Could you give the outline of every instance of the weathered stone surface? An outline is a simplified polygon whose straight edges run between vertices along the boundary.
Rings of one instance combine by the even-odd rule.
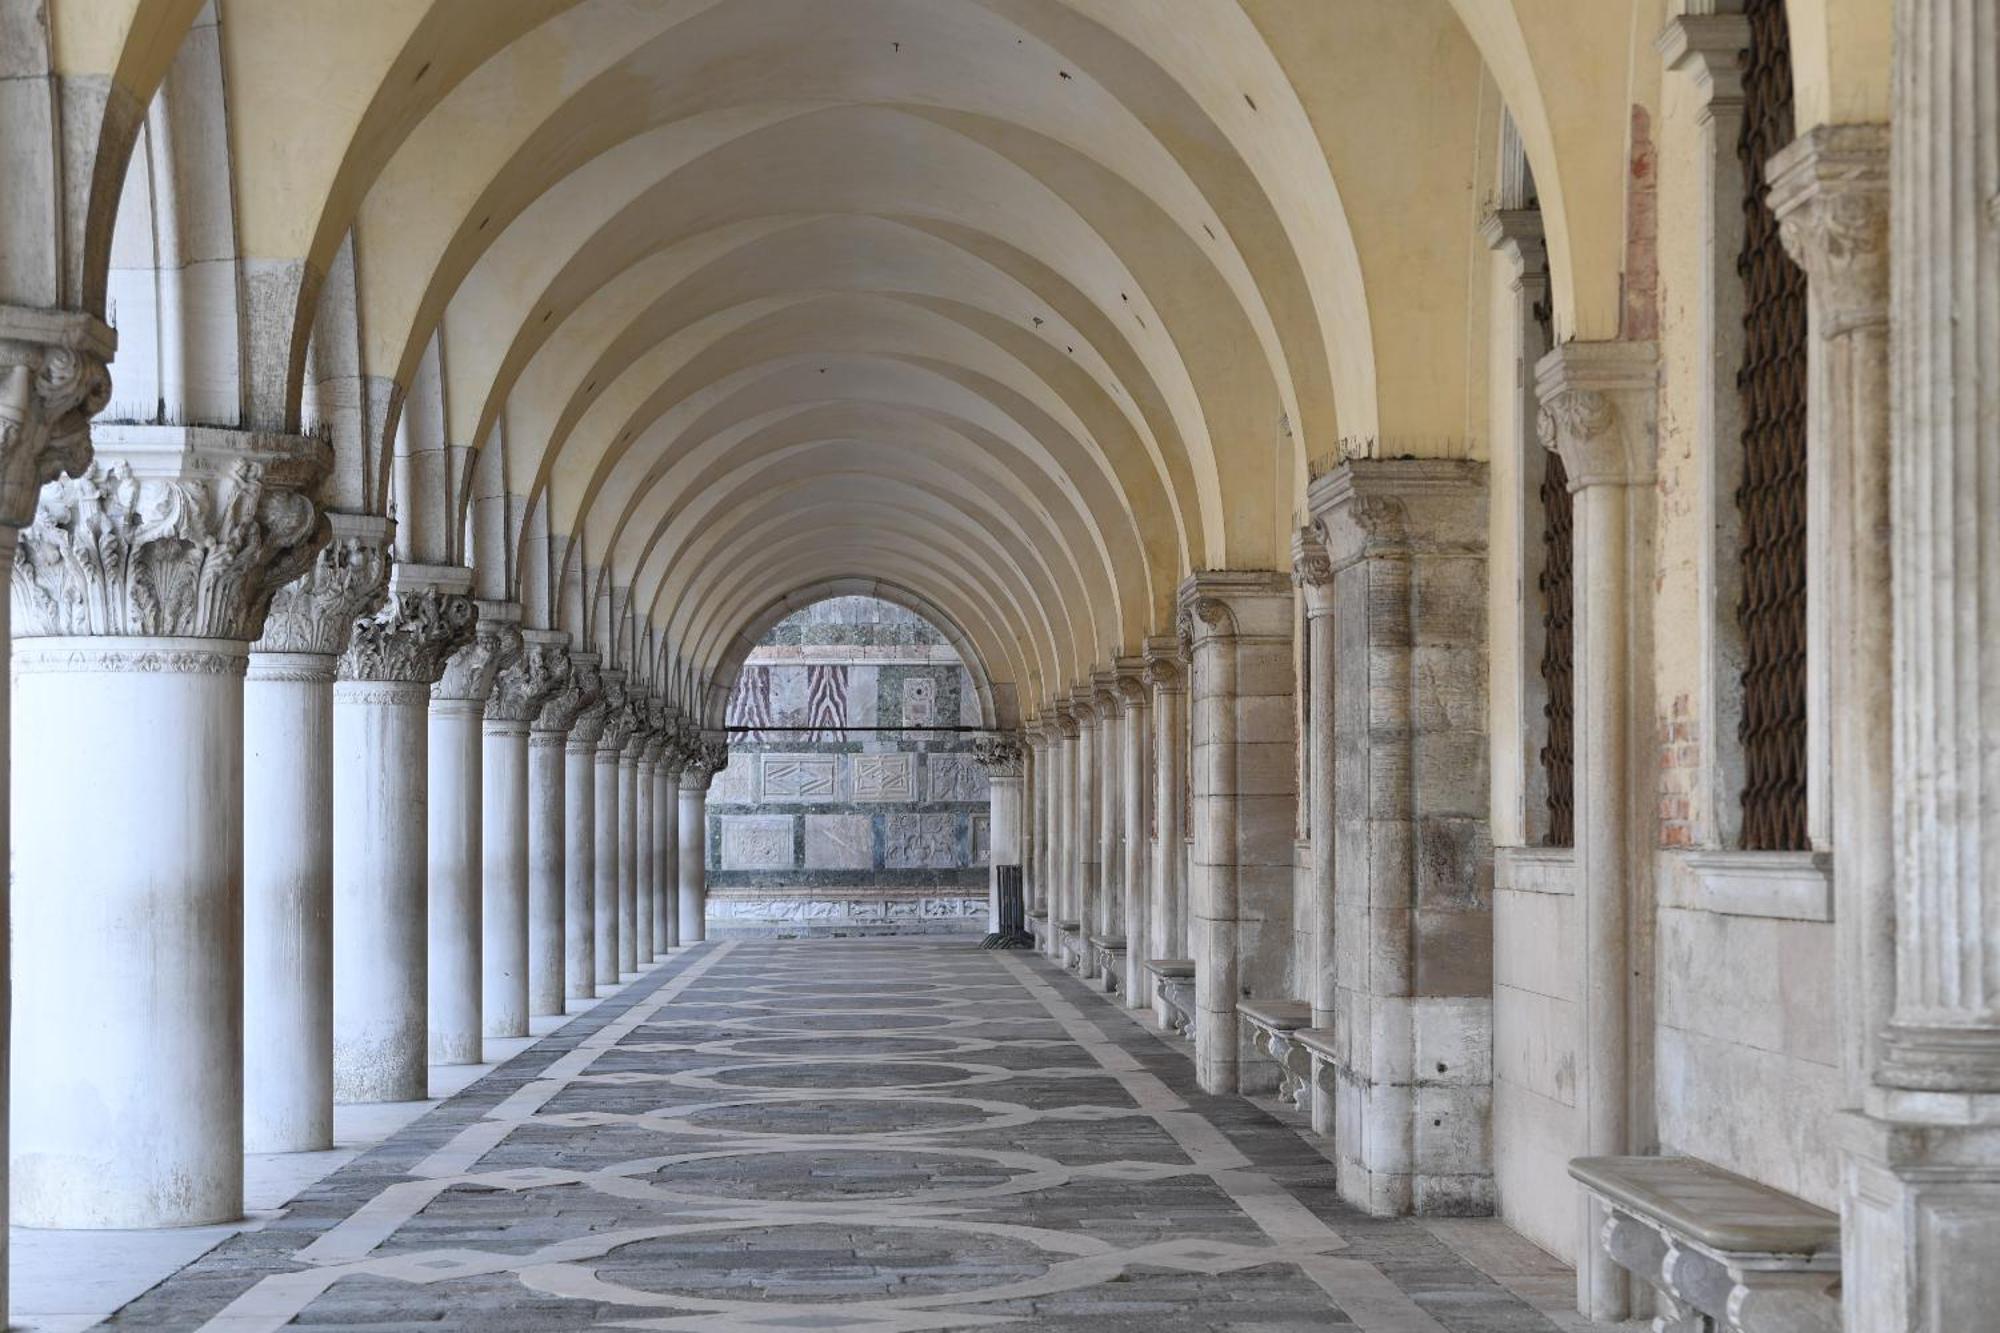
[[[789,869],[795,865],[792,818],[786,817],[757,816],[719,816],[721,868],[754,870]]]
[[[805,869],[871,869],[875,863],[874,823],[867,815],[805,815],[804,859]]]

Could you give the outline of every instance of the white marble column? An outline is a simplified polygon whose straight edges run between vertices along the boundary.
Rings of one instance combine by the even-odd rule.
[[[529,644],[549,643],[550,692],[533,717],[528,740],[528,1000],[530,1016],[555,1016],[565,1013],[566,983],[565,938],[568,817],[565,758],[569,730],[584,707],[594,701],[572,668],[573,655],[565,648],[571,636],[562,631],[528,631]]]
[[[378,610],[387,592],[392,521],[372,516],[329,514],[333,536],[307,573],[275,594],[262,636],[251,648],[244,697],[244,1151],[254,1153],[328,1150],[333,1146],[332,1020],[333,1010],[333,698],[337,664],[356,618]]]
[[[564,944],[567,998],[588,1000],[597,996],[596,906],[597,818],[595,754],[611,704],[604,694],[598,654],[571,652],[572,675],[583,697],[568,734],[565,752],[565,791]]]
[[[1633,1049],[1645,1035],[1634,1017],[1647,1011],[1651,966],[1635,965],[1633,897],[1652,864],[1650,805],[1655,799],[1652,751],[1651,611],[1657,357],[1651,342],[1572,342],[1550,352],[1536,368],[1541,444],[1562,454],[1573,498],[1574,796],[1575,864],[1583,960],[1581,1068],[1576,1082],[1583,1155],[1614,1155],[1632,1151],[1636,1103],[1645,1098],[1650,1057]],[[1578,1256],[1579,1309],[1591,1319],[1620,1320],[1630,1308],[1626,1276],[1595,1244]],[[1601,1229],[1595,1206],[1580,1194],[1580,1236],[1596,1237]]]
[[[681,943],[688,945],[705,941],[706,861],[706,796],[714,774],[728,763],[727,746],[720,742],[702,741],[690,746],[682,771],[679,798],[679,912]]]
[[[1024,869],[1024,899],[1026,910],[1031,913],[1042,909],[1043,896],[1046,890],[1048,742],[1042,725],[1028,727],[1026,733],[1029,750],[1024,778],[1028,804],[1029,850]]]
[[[989,782],[989,934],[1000,931],[1000,867],[1020,865],[1023,782],[1023,746],[1019,737],[1007,733],[977,737],[976,756]]]
[[[430,1062],[439,1065],[480,1064],[483,1050],[483,893],[482,878],[483,718],[495,675],[520,657],[519,606],[479,600],[474,639],[449,659],[441,679],[432,687],[429,720],[429,769],[428,966]]]
[[[20,529],[32,519],[40,486],[64,472],[81,473],[90,459],[88,421],[108,400],[110,383],[106,365],[115,350],[116,334],[95,317],[83,313],[0,305],[0,566],[10,577]],[[11,974],[9,930],[0,928],[0,1319],[8,1308],[7,1181],[9,1099],[8,1083]],[[13,865],[10,852],[8,765],[0,765],[0,864]],[[9,744],[10,691],[0,691],[0,745]],[[0,927],[11,920],[9,877],[0,876]],[[10,645],[12,608],[0,603],[0,649]]]
[[[484,713],[481,906],[482,1021],[485,1037],[506,1038],[529,1036],[531,1012],[530,921],[531,847],[531,725],[550,697],[568,681],[567,633],[524,629],[519,655],[498,670]],[[540,1012],[560,1012],[560,949],[555,950],[551,970],[558,983],[552,987],[555,1008]],[[560,921],[559,866],[555,870],[554,922]],[[540,793],[561,800],[559,760],[553,790]]]
[[[1152,726],[1142,658],[1119,658],[1117,668],[1121,734],[1119,740],[1121,806],[1117,844],[1120,861],[1122,932],[1126,940],[1122,989],[1127,1008],[1146,1008],[1151,1006],[1151,975],[1145,968],[1151,936],[1151,907],[1147,880],[1152,791]]]
[[[1099,867],[1097,908],[1094,919],[1085,925],[1086,934],[1114,938],[1123,934],[1123,884],[1120,828],[1123,812],[1121,786],[1123,775],[1121,705],[1115,671],[1094,672],[1092,700],[1095,708],[1094,752],[1099,773],[1095,801],[1097,862]]]
[[[595,833],[593,911],[595,981],[600,991],[620,982],[619,916],[620,912],[620,811],[619,757],[629,737],[632,720],[627,710],[626,673],[618,668],[600,671],[605,710],[594,758],[594,813]]]
[[[428,719],[430,686],[442,675],[448,658],[472,639],[477,611],[469,595],[470,573],[462,568],[399,565],[392,574],[389,600],[381,610],[356,622],[334,692],[334,1088],[338,1102],[405,1101],[428,1096]]]
[[[656,846],[658,866],[656,938],[664,938],[663,950],[678,950],[683,944],[679,906],[679,826],[680,778],[686,750],[676,725],[670,725],[663,746],[658,775],[658,794],[656,798]]]
[[[1843,1121],[1843,1293],[1846,1328],[1874,1333],[1934,1333],[1991,1326],[2000,1298],[2000,994],[2000,803],[1994,796],[2000,740],[2000,546],[1994,542],[2000,426],[2000,126],[2000,0],[1899,0],[1897,16],[1887,235],[1869,196],[1870,160],[1854,153],[1848,182],[1828,181],[1818,255],[1808,254],[1816,317],[1827,315],[1833,265],[1849,266],[1857,314],[1865,314],[1872,267],[1889,237],[1892,403],[1888,524],[1892,575],[1893,1007],[1875,1050],[1862,1112]],[[1882,399],[1868,366],[1848,379],[1855,485],[1870,477],[1869,416]],[[1855,355],[1873,352],[1874,334],[1848,333]],[[1864,582],[1855,588],[1857,609],[1873,607],[1877,593]],[[1866,644],[1880,641],[1880,624],[1857,625]]]
[[[1183,794],[1187,771],[1186,668],[1178,638],[1163,637],[1147,639],[1145,680],[1152,693],[1151,719],[1154,730],[1154,824],[1151,844],[1150,911],[1153,930],[1149,956],[1154,959],[1173,960],[1190,957],[1187,923],[1185,835],[1182,828]],[[1155,1013],[1162,1026],[1169,1022],[1166,1010],[1156,999]]]
[[[98,427],[97,460],[82,477],[47,486],[14,558],[12,793],[15,970],[11,1190],[15,1225],[66,1228],[187,1226],[233,1220],[242,1210],[242,1013],[243,687],[249,644],[260,636],[272,594],[307,569],[331,528],[309,496],[331,466],[323,440],[199,428]]]
[[[636,726],[638,703],[627,703],[634,719],[617,757],[619,806],[618,817],[618,966],[621,980],[628,980],[637,975],[640,955],[638,936],[638,888],[639,758],[644,745]]]
[[[1289,577],[1272,571],[1218,571],[1195,574],[1183,583],[1179,596],[1181,636],[1191,644],[1195,842],[1190,889],[1192,956],[1196,965],[1196,1074],[1206,1092],[1263,1092],[1276,1088],[1276,1069],[1267,1062],[1241,1058],[1247,1044],[1236,1002],[1241,998],[1284,998],[1289,971],[1296,768],[1292,722],[1292,596]]]
[[[650,966],[654,959],[654,778],[659,741],[649,727],[635,737],[636,755],[633,767],[635,790],[634,838],[635,958],[638,968]]]

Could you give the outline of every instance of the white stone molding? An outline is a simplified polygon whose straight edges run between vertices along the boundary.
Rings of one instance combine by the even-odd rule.
[[[392,561],[393,519],[328,511],[331,539],[318,553],[304,574],[274,592],[261,637],[251,646],[254,654],[316,654],[332,658],[345,651],[355,620],[377,611],[386,597]]]
[[[400,564],[392,574],[390,592],[381,609],[356,621],[349,644],[339,660],[341,682],[375,682],[432,685],[442,676],[450,657],[474,639],[478,610],[469,594],[470,570]]]
[[[440,678],[431,686],[433,703],[458,702],[480,705],[480,713],[491,696],[496,676],[520,659],[524,644],[519,623],[522,609],[516,604],[475,600],[477,616],[472,640],[448,658]]]
[[[107,427],[97,433],[97,458],[82,475],[59,480],[46,487],[13,566],[16,637],[103,635],[255,640],[274,594],[304,571],[330,536],[330,525],[309,495],[331,466],[331,450],[323,440],[203,428]]]
[[[81,312],[38,309],[0,304],[0,527],[23,527],[34,516],[41,487],[63,475],[83,474],[92,458],[89,422],[109,401],[111,384],[108,367],[117,347],[116,333],[96,317]]]
[[[1895,845],[1894,710],[1890,674],[1881,668],[1894,654],[1892,564],[1884,555],[1881,536],[1890,526],[1889,277],[1889,128],[1884,125],[1820,125],[1775,155],[1768,165],[1771,202],[1786,249],[1807,273],[1812,326],[1807,470],[1827,502],[1808,516],[1815,529],[1809,557],[1817,576],[1807,602],[1824,590],[1809,651],[1809,717],[1825,747],[1809,749],[1809,763],[1820,760],[1812,791],[1821,794],[1833,862],[1840,1044],[1846,1093],[1857,1104],[1866,1091],[1893,1002]]]
[[[522,646],[519,656],[498,670],[484,711],[488,724],[505,724],[540,730],[539,720],[551,704],[572,686],[571,657],[568,650],[569,636],[566,632],[530,629],[521,631]]]
[[[1686,876],[1662,875],[1662,905],[1729,915],[1825,922],[1835,920],[1830,855],[1824,852],[1772,852],[1728,850],[1698,850],[1685,856]]]

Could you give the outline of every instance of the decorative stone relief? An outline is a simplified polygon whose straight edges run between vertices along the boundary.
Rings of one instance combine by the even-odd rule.
[[[13,573],[17,637],[107,635],[254,640],[260,636],[273,594],[304,572],[331,535],[330,525],[308,494],[332,464],[330,447],[318,439],[211,430],[160,430],[161,440],[127,444],[92,464],[81,476],[62,479],[45,488],[33,521],[23,534]]]
[[[954,814],[893,814],[885,822],[884,863],[887,868],[954,868],[963,864],[959,851],[959,819]]]
[[[726,870],[788,870],[794,868],[793,819],[785,816],[723,816],[719,821],[721,832],[720,868]]]
[[[989,785],[978,761],[971,755],[948,753],[930,753],[925,758],[928,787],[927,799],[934,802],[958,802],[983,801],[989,799]]]
[[[432,699],[484,701],[491,696],[496,676],[520,659],[523,646],[519,623],[489,618],[482,609],[476,624],[473,640],[448,659],[442,676],[432,687]]]
[[[549,635],[544,632],[527,631],[520,655],[498,672],[484,715],[490,722],[531,723],[542,715],[547,705],[569,689],[572,683],[570,656],[566,648],[567,635]]]
[[[393,591],[379,610],[355,623],[350,643],[340,659],[339,678],[344,681],[375,681],[432,684],[443,674],[448,659],[474,637],[477,610],[470,595],[444,592],[434,587]]]
[[[851,779],[850,788],[854,801],[908,801],[914,799],[914,781],[913,754],[897,754],[857,755],[849,756]]]
[[[1021,777],[1024,757],[1024,747],[1021,737],[1013,734],[986,734],[975,738],[975,753],[978,763],[989,777]]]
[[[627,697],[625,672],[614,667],[599,670],[600,697],[596,705],[580,718],[572,733],[572,739],[592,742],[599,751],[615,753],[622,748],[630,732],[614,733],[614,726],[625,726]]]
[[[975,866],[990,864],[991,858],[991,815],[977,814],[972,817],[970,822],[971,838],[971,854],[970,863]]]
[[[728,766],[729,754],[726,743],[716,741],[698,740],[689,744],[682,772],[682,788],[706,792],[714,775]]]
[[[261,653],[307,653],[334,657],[345,651],[356,620],[379,609],[385,599],[393,561],[390,543],[394,529],[393,519],[329,513],[333,539],[321,549],[306,572],[274,593],[261,637],[252,648]]]
[[[89,314],[0,305],[0,526],[20,528],[32,518],[42,486],[64,474],[81,474],[92,457],[88,422],[110,400],[111,382],[107,367],[116,348],[116,333]]]
[[[598,703],[601,690],[595,654],[568,653],[566,674],[562,684],[543,704],[534,722],[535,731],[568,732],[576,725],[581,715]]]
[[[834,755],[795,755],[767,754],[761,757],[761,789],[759,799],[770,802],[830,802],[836,798],[837,761]]]
[[[804,852],[806,869],[872,869],[874,864],[873,820],[867,815],[810,814],[805,816]]]
[[[928,677],[914,676],[903,679],[902,686],[901,722],[906,726],[927,726],[932,724],[936,719],[937,687],[936,681]]]

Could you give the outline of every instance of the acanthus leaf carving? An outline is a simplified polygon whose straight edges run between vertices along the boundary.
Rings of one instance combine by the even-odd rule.
[[[108,366],[116,345],[116,335],[98,319],[83,313],[0,306],[0,526],[21,527],[32,519],[42,487],[63,475],[82,475],[93,457],[88,422],[107,404],[112,389]]]
[[[548,705],[572,686],[571,655],[561,641],[525,642],[518,658],[498,671],[485,711],[487,720],[510,723],[534,723],[545,711]]]
[[[377,610],[385,600],[393,559],[387,538],[362,535],[341,536],[336,532],[335,538],[320,550],[304,574],[274,592],[261,637],[252,647],[259,653],[305,653],[336,657],[345,650],[356,620]]]
[[[534,730],[552,732],[571,732],[583,715],[598,704],[601,694],[601,682],[595,661],[572,653],[565,655],[567,666],[564,682],[544,703],[534,722]]]
[[[490,698],[497,675],[521,658],[523,642],[518,624],[481,616],[476,622],[472,640],[447,659],[443,672],[431,689],[434,700],[465,700],[483,702]]]
[[[294,437],[248,436],[209,431],[175,458],[189,467],[160,476],[155,459],[143,474],[124,459],[92,463],[81,476],[62,479],[44,489],[34,520],[24,531],[13,572],[17,636],[123,636],[204,638],[250,641],[260,638],[272,596],[306,570],[331,536],[331,524],[306,493],[331,465],[325,442]]]
[[[974,745],[975,757],[990,777],[1020,777],[1022,772],[1024,749],[1021,737],[1012,733],[990,733],[976,737]]]
[[[393,590],[378,611],[355,622],[350,643],[340,659],[340,681],[383,681],[431,685],[440,678],[450,657],[474,638],[477,609],[470,595],[445,592],[436,588]]]

